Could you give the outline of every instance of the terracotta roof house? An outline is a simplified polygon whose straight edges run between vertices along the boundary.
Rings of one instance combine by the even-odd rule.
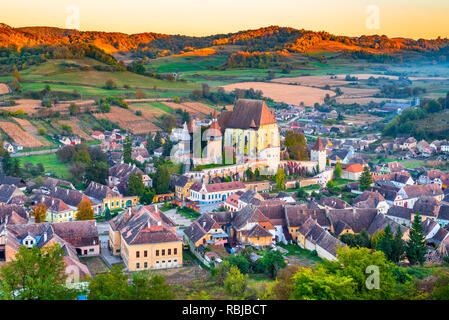
[[[445,205],[441,205],[443,206],[440,206],[437,218],[437,222],[443,227],[444,227],[447,225],[449,225],[449,206]]]
[[[311,251],[316,251],[319,257],[329,260],[336,260],[337,258],[336,249],[339,247],[343,247],[346,245],[331,235],[328,231],[323,228],[313,219],[309,217],[303,224],[299,230],[297,240],[298,245],[304,249]]]
[[[24,207],[23,206],[15,205],[4,205],[0,206],[0,225],[15,224],[26,224],[28,221],[28,215]]]
[[[408,231],[408,228],[396,222],[385,215],[383,214],[377,214],[371,222],[367,230],[366,231],[372,236],[379,232],[383,230],[388,226],[386,225],[390,225],[392,231],[394,235],[397,231],[398,227],[399,227],[403,235],[404,234]]]
[[[1,175],[0,173],[0,185],[6,184],[7,185],[13,185],[22,190],[24,190],[26,187],[26,183],[24,179],[16,177],[8,176],[6,174],[2,173]]]
[[[84,200],[88,200],[90,201],[89,197],[87,196],[82,192],[77,190],[73,190],[61,187],[56,187],[44,194],[51,197],[56,198],[61,200],[68,205],[74,208],[77,208],[80,203]]]
[[[84,192],[90,199],[93,205],[94,210],[96,215],[104,214],[107,210],[111,210],[120,209],[135,205],[139,202],[139,196],[130,196],[126,197],[122,196],[119,192],[113,190],[109,187],[105,185],[100,184],[96,182],[92,181]]]
[[[55,233],[64,240],[71,244],[75,249],[79,256],[85,256],[100,255],[100,244],[98,231],[95,220],[85,220],[83,221],[77,221],[54,223],[53,228]]]
[[[259,246],[267,246],[272,244],[275,238],[275,228],[267,217],[265,217],[259,209],[247,206],[243,208],[243,209],[236,213],[232,221],[232,228],[235,234],[237,240],[243,243],[248,243]],[[255,226],[261,227],[267,231],[263,237],[259,236],[259,237],[254,236],[257,229],[260,229]],[[261,233],[259,231],[256,232]],[[252,229],[256,228],[255,230]]]
[[[145,186],[150,186],[150,181],[148,176],[144,174],[145,173],[134,165],[131,165],[123,163],[118,163],[113,166],[109,169],[108,186],[112,187],[116,186],[121,194],[125,194],[126,192],[127,184],[129,177],[132,173],[137,174],[141,174]]]
[[[80,262],[75,249],[71,244],[64,240],[56,234],[52,225],[47,222],[36,224],[24,224],[8,225],[0,237],[2,237],[0,243],[4,243],[0,248],[0,253],[3,248],[4,256],[4,261],[8,262],[14,259],[15,255],[18,251],[20,246],[35,247],[42,248],[57,244],[61,247],[64,252],[64,260],[66,267],[66,273],[71,274],[75,267],[77,271],[81,281],[86,275],[91,276],[90,272],[86,265],[85,265]]]
[[[440,186],[435,184],[431,184],[427,185],[409,185],[405,186],[398,192],[402,197],[404,201],[404,206],[413,207],[414,203],[421,197],[426,196],[432,197],[439,201],[442,201],[444,197],[444,194]]]
[[[361,195],[357,196],[353,201],[353,206],[356,208],[362,208],[364,209],[375,208],[377,209],[379,213],[381,213],[385,214],[388,210],[390,206],[387,202],[385,198],[379,193],[370,191],[364,191]]]
[[[361,175],[364,170],[364,167],[360,164],[356,163],[354,164],[344,165],[343,163],[342,168],[342,176],[341,174],[342,179],[346,179],[356,181],[360,178]]]
[[[333,209],[341,209],[350,208],[352,207],[348,203],[341,199],[334,197],[332,197],[322,196],[320,200],[317,202],[318,206],[322,208]]]
[[[75,220],[75,214],[76,210],[72,207],[68,206],[63,200],[42,194],[38,194],[32,198],[34,203],[37,205],[41,204],[45,204],[47,209],[47,213],[45,221],[50,222],[66,222]]]
[[[338,236],[345,233],[360,233],[363,229],[368,230],[371,223],[377,214],[378,214],[377,209],[357,209],[353,209],[331,210],[330,209],[327,215],[330,221],[331,225],[331,231]]]
[[[4,184],[0,185],[0,204],[10,204],[15,197],[23,196],[25,195],[22,190],[17,187],[16,185],[15,185]]]
[[[241,191],[239,191],[229,196],[223,203],[223,207],[227,209],[229,211],[233,211],[235,212],[239,210],[239,200],[240,196],[244,193]]]
[[[42,186],[42,188],[49,190],[53,189],[53,188],[61,186],[66,187],[70,189],[75,189],[72,183],[71,182],[60,179],[49,177],[47,178],[46,178]]]
[[[205,213],[196,220],[187,228],[184,231],[185,238],[187,242],[193,248],[199,247],[201,245],[213,244],[214,245],[223,245],[228,242],[228,235],[222,228],[219,223],[217,223],[211,215],[207,213]]]
[[[410,226],[411,222],[411,217],[413,210],[414,209],[404,207],[402,206],[391,206],[388,210],[386,214],[387,217],[401,225]]]
[[[182,266],[182,241],[176,231],[176,226],[174,222],[164,214],[158,211],[157,206],[146,206],[132,207],[113,218],[109,223],[110,227],[109,236],[109,246],[114,255],[121,255],[126,267],[130,271],[139,271],[143,270],[173,268]]]

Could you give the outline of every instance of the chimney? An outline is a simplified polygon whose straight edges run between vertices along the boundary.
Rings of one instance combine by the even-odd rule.
[[[205,220],[204,222],[203,220],[203,228],[205,228],[206,224]]]
[[[130,206],[128,209],[128,213],[131,217],[132,215],[132,211]]]
[[[44,235],[44,241],[47,241],[47,232],[45,232]]]
[[[162,225],[161,221],[158,221],[157,225],[159,226],[163,226]]]
[[[155,207],[155,213],[158,213],[158,205],[157,204],[153,207]]]
[[[148,219],[147,226],[150,230],[151,227],[151,223],[150,220],[149,221]]]

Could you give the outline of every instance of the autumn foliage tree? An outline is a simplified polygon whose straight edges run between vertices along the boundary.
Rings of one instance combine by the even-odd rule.
[[[295,160],[309,160],[308,153],[306,147],[306,139],[302,133],[296,132],[291,130],[286,133],[284,144],[287,149],[290,159]]]
[[[43,203],[41,204],[36,206],[32,209],[30,213],[35,219],[35,223],[40,223],[44,222],[46,217],[47,209],[46,205]]]
[[[93,220],[94,218],[94,211],[89,200],[82,200],[78,206],[75,218],[77,219],[75,220]]]

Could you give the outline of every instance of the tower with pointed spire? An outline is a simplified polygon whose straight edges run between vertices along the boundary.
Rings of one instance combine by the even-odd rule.
[[[324,171],[324,170],[326,166],[326,150],[323,145],[321,140],[319,136],[316,142],[312,148],[310,154],[310,159],[311,161],[315,161],[318,163],[320,172]]]
[[[208,158],[209,163],[220,164],[222,163],[222,135],[220,127],[218,123],[216,110],[214,110],[212,122],[209,128],[206,132],[207,147],[206,148],[204,157]]]

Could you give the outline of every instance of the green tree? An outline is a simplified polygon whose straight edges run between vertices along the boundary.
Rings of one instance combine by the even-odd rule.
[[[414,217],[409,233],[409,239],[406,244],[406,254],[407,258],[412,265],[418,263],[422,265],[425,261],[425,255],[427,251],[426,246],[426,242],[425,237],[423,233],[423,228],[421,224],[421,216],[417,214]]]
[[[403,239],[402,238],[403,234],[400,228],[400,226],[398,226],[393,240],[393,246],[392,261],[396,263],[400,262],[403,259],[405,251],[405,243]]]
[[[125,138],[125,142],[123,146],[123,159],[124,163],[130,164],[132,161],[132,144],[130,136],[129,135]]]
[[[22,170],[20,166],[20,162],[19,159],[15,158],[12,162],[12,166],[9,172],[9,175],[16,177],[20,177],[22,174]]]
[[[257,265],[256,270],[265,274],[273,279],[277,276],[278,272],[287,265],[280,251],[276,250],[277,251],[265,251],[263,257],[257,261]]]
[[[5,150],[2,162],[2,168],[4,173],[8,175],[10,174],[11,169],[13,165],[13,162],[9,152]]]
[[[236,266],[243,274],[247,274],[250,270],[250,262],[243,256],[239,254],[235,255],[231,255],[225,258],[227,259],[224,260],[228,261],[231,266]]]
[[[295,273],[292,279],[293,283],[293,291],[292,298],[304,300],[346,300],[354,298],[354,280],[349,276],[330,273],[322,266],[317,266],[315,269],[300,267],[296,274]]]
[[[72,159],[73,162],[79,162],[85,165],[88,165],[91,161],[91,159],[89,153],[86,149],[82,149],[84,150],[79,150],[79,151],[75,153],[74,157]]]
[[[356,298],[361,299],[377,300],[392,299],[410,297],[415,293],[413,287],[409,281],[402,283],[397,279],[395,274],[396,266],[387,260],[384,253],[380,251],[376,251],[366,248],[354,248],[345,247],[341,248],[337,248],[337,261],[324,261],[323,264],[327,271],[335,274],[341,276],[349,277],[353,279]]]
[[[170,176],[168,169],[166,165],[162,165],[157,167],[154,177],[153,181],[154,183],[156,194],[163,194],[168,192],[169,190]]]
[[[142,176],[141,174],[132,173],[129,177],[127,184],[126,195],[129,196],[139,196],[139,197],[143,195],[145,186],[144,185],[142,180]]]
[[[231,266],[229,272],[228,272],[223,284],[226,291],[230,294],[236,296],[241,296],[245,293],[246,287],[247,289],[248,276],[241,273],[239,269],[235,266]]]
[[[212,300],[211,296],[210,296],[206,291],[202,290],[199,292],[195,292],[188,296],[187,300]]]
[[[373,181],[371,174],[368,168],[366,167],[365,167],[360,177],[358,183],[359,181],[360,188],[362,191],[367,189],[372,185]]]
[[[151,132],[149,132],[147,137],[146,146],[147,151],[151,154],[152,154],[155,148],[154,143],[153,137]]]
[[[160,131],[157,131],[154,139],[154,147],[153,151],[158,148],[162,146],[162,140]]]
[[[174,294],[172,289],[169,285],[165,283],[165,279],[163,276],[155,274],[150,276],[147,272],[133,274],[133,279],[132,284],[129,289],[130,291],[130,299],[135,300],[170,300],[174,299]]]
[[[393,261],[394,242],[393,235],[390,224],[388,224],[382,231],[379,236],[377,245],[376,249],[382,251],[385,255],[388,260]]]
[[[437,279],[434,286],[432,290],[432,298],[438,300],[449,300],[449,272],[445,271],[435,271],[435,275]]]
[[[77,115],[80,111],[80,107],[77,105],[73,103],[72,102],[69,106],[69,111],[70,115]]]
[[[94,181],[101,184],[105,184],[109,174],[109,169],[107,163],[102,161],[91,161],[87,167],[86,166],[84,175],[85,183],[87,185],[92,181]]]
[[[123,271],[123,267],[120,265],[114,265],[109,272],[97,274],[89,283],[89,287],[88,300],[123,300],[130,299],[130,294],[128,286],[128,277]]]
[[[20,245],[19,250],[14,259],[2,265],[0,272],[0,288],[6,299],[27,300],[59,300],[72,299],[76,296],[77,292],[67,288],[65,284],[67,277],[65,273],[64,252],[57,243],[51,246],[40,248],[36,246],[29,248]]]
[[[339,162],[337,162],[334,169],[334,179],[336,180],[341,178],[342,170],[341,163]]]
[[[276,186],[278,190],[284,190],[285,188],[285,173],[283,169],[281,168],[279,168],[276,174],[275,181],[276,179]]]
[[[225,278],[226,280],[227,275],[230,270],[231,266],[230,262],[227,260],[225,258],[218,268],[214,269],[213,272],[212,272],[218,283],[218,284],[223,285]]]
[[[144,187],[144,190],[141,196],[140,197],[140,203],[147,205],[151,204],[155,195],[154,191],[152,191],[150,187]]]

